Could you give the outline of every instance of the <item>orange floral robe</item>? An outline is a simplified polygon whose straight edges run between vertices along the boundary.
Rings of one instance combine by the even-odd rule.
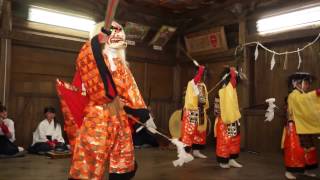
[[[134,151],[129,119],[126,113],[123,109],[124,105],[135,109],[142,108],[146,108],[145,104],[134,79],[128,67],[119,59],[113,59],[116,66],[116,71],[109,71],[112,77],[113,82],[116,88],[116,98],[107,97],[104,84],[100,75],[92,50],[91,43],[87,41],[82,48],[77,59],[76,65],[77,71],[87,93],[88,101],[83,111],[84,115],[83,121],[81,126],[75,130],[76,124],[74,119],[66,106],[64,100],[61,101],[62,109],[65,114],[65,129],[69,137],[75,138],[72,162],[70,172],[70,177],[76,179],[102,179],[108,165],[109,173],[115,173],[120,174],[134,171]],[[110,66],[107,56],[104,56],[104,61],[109,70]]]

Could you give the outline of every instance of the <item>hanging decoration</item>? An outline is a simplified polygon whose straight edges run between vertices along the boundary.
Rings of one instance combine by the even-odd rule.
[[[139,124],[148,129],[151,133],[160,135],[161,136],[169,141],[176,146],[177,151],[177,155],[178,159],[173,161],[172,162],[174,166],[175,167],[182,166],[182,165],[191,161],[194,159],[192,155],[191,155],[185,151],[186,144],[185,144],[176,138],[171,138],[166,135],[163,133],[159,131],[153,127],[143,123],[133,118],[134,121]]]
[[[273,70],[275,63],[275,53],[273,50],[273,53],[270,66],[270,70]]]
[[[285,56],[284,64],[283,69],[283,70],[287,70],[288,60],[288,54],[286,51]]]
[[[255,54],[254,55],[255,57],[255,61],[257,61],[259,52],[258,53],[258,49],[259,45],[257,43],[255,50]]]
[[[297,52],[298,50],[298,56],[299,60],[297,69],[299,70],[301,65],[302,61],[300,53],[300,49],[298,48]]]
[[[265,121],[271,122],[274,118],[274,114],[275,114],[274,110],[276,107],[275,103],[274,105],[275,101],[275,98],[268,98],[270,99],[266,99],[265,102],[268,103],[268,107],[266,111],[265,116],[266,117]]]
[[[320,38],[320,32],[315,39],[313,41],[308,43],[308,44],[301,48],[296,49],[298,50],[293,51],[277,52],[268,48],[259,42],[255,41],[256,42],[250,42],[242,44],[237,46],[234,53],[237,58],[238,52],[238,51],[242,51],[244,47],[254,45],[256,45],[254,56],[255,56],[255,61],[257,60],[259,52],[258,53],[260,47],[269,52],[273,54],[272,56],[270,69],[273,70],[275,63],[276,65],[275,59],[275,55],[281,56],[284,55],[285,57],[284,65],[283,68],[284,70],[287,69],[288,54],[296,54],[297,52],[298,60],[298,65],[297,69],[299,70],[301,66],[302,62],[301,52],[305,50],[307,48],[311,46],[317,42]]]

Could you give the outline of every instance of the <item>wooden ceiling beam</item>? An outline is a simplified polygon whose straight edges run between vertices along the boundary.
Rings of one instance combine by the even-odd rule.
[[[303,0],[305,1],[297,0],[286,1],[276,0],[272,0],[267,2],[262,0],[254,0],[250,1],[248,0],[243,2],[243,14],[239,15],[235,15],[228,9],[232,6],[227,7],[226,3],[224,7],[218,10],[212,11],[206,14],[202,14],[203,20],[200,21],[195,19],[187,24],[186,26],[191,28],[184,28],[183,33],[188,33],[200,30],[206,28],[209,26],[225,25],[232,24],[237,22],[239,18],[246,18],[246,20],[254,20],[269,14],[275,13],[281,11],[289,10],[293,8],[302,7],[306,5],[315,4],[320,4],[318,0]],[[206,19],[205,17],[211,17],[213,18]],[[236,4],[237,0],[232,1]],[[194,26],[191,24],[197,24]],[[231,1],[228,2],[231,3]]]
[[[62,51],[74,53],[78,53],[81,47],[86,40],[79,38],[65,36],[53,34],[48,34],[37,32],[26,31],[18,30],[14,30],[8,34],[0,30],[0,38],[7,38],[12,40],[13,44],[26,45],[32,47],[43,48]],[[143,46],[128,46],[127,51],[127,56],[129,61],[134,61],[145,62],[153,64],[161,64],[171,66],[175,65],[175,59],[174,54],[166,51],[157,51],[153,50],[149,47],[147,47]]]
[[[170,25],[175,24],[174,14],[169,11],[168,11],[163,8],[152,8],[144,7],[137,5],[134,3],[128,3],[127,1],[123,0],[119,2],[119,7],[124,9],[128,12],[133,13],[137,13],[154,17],[160,19],[165,23],[162,24],[166,24]]]
[[[118,9],[115,16],[116,21],[117,21],[122,24],[123,24],[128,21],[144,25],[150,26],[151,29],[156,30],[164,23],[161,19],[156,18],[152,16],[144,15],[140,13],[136,12],[127,13],[127,9],[125,9],[122,7],[118,7]]]
[[[121,1],[116,13],[115,18],[118,21],[123,24],[128,21],[133,22],[140,24],[149,26],[152,30],[156,31],[163,25],[167,25],[175,27],[181,24],[180,20],[172,20],[168,21],[168,19],[172,19],[172,17],[170,18],[165,18],[160,16],[156,16],[148,14],[149,13],[145,14],[143,9],[146,9],[141,7],[139,8],[141,9],[137,9],[128,5],[123,6],[123,2]]]
[[[218,62],[228,60],[234,60],[234,53],[235,49],[233,48],[230,49],[226,51],[220,52],[219,52],[212,54],[205,55],[201,56],[192,56],[192,58],[196,59],[198,62],[203,64],[206,63]],[[189,58],[185,56],[181,56],[179,63],[181,64],[192,63],[192,62]]]
[[[135,2],[135,0],[132,0],[130,3],[130,0],[121,0],[120,3],[120,5],[124,6],[131,9],[131,10],[136,11],[142,12],[142,13],[154,16],[169,17],[170,17],[175,14],[173,13],[168,9],[161,7],[162,6],[156,7],[154,2],[150,2],[144,3],[140,2]],[[147,7],[148,4],[150,4],[150,7]],[[155,0],[150,0],[153,1]]]
[[[238,21],[239,16],[244,16],[244,15],[248,10],[248,6],[252,3],[257,1],[259,0],[230,0],[218,5],[214,5],[202,8],[199,10],[189,11],[191,12],[184,14],[180,14],[185,16],[186,17],[198,17],[196,18],[191,18],[193,19],[185,24],[183,29],[180,33],[183,34],[199,31],[202,29],[205,29],[209,27],[216,26],[227,25],[235,23]],[[241,15],[235,14],[231,11],[232,6],[237,3],[240,3],[243,11]]]
[[[225,11],[221,11],[211,18],[212,19],[204,20],[201,22],[196,23],[195,21],[193,21],[189,22],[186,26],[190,28],[184,28],[182,32],[180,33],[184,35],[189,33],[198,31],[206,29],[210,27],[218,26],[222,26],[236,23],[238,20],[232,13]]]
[[[190,18],[209,15],[211,14],[215,14],[218,11],[220,11],[237,3],[246,3],[253,0],[228,0],[223,3],[215,3],[211,5],[209,5],[205,7],[193,10],[191,10],[187,12],[176,15],[176,18]]]
[[[27,31],[14,30],[9,34],[8,38],[12,39],[14,43],[15,42],[18,42],[18,44],[24,44],[29,46],[45,48],[50,49],[54,49],[62,51],[77,53],[80,49],[85,40],[77,38],[71,38],[64,36],[51,34],[47,34]]]

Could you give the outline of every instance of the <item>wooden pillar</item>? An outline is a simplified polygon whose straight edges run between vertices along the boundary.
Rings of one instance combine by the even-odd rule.
[[[146,61],[144,64],[144,82],[143,93],[143,97],[144,97],[147,104],[147,105],[151,105],[147,103],[151,103],[151,99],[149,98],[152,98],[148,96],[150,96],[150,90],[151,86],[150,88],[149,72],[148,68],[149,68],[148,64]]]
[[[177,108],[178,108],[181,102],[182,91],[181,84],[181,67],[179,63],[179,59],[181,58],[181,49],[183,48],[181,44],[181,36],[178,36],[176,44],[176,52],[175,56],[176,60],[176,64],[173,68],[173,95],[172,100]]]
[[[172,99],[175,104],[175,105],[177,108],[180,102],[181,104],[180,100],[181,102],[181,95],[182,91],[181,86],[181,69],[180,65],[175,65],[177,66],[173,67],[173,97]]]
[[[1,43],[0,64],[0,95],[0,100],[4,105],[8,106],[9,91],[10,85],[11,62],[11,40],[9,37],[10,32],[11,34],[12,28],[12,17],[11,0],[3,0],[1,10],[2,10],[1,17]]]
[[[240,83],[239,88],[239,105],[242,109],[250,106],[250,86],[254,85],[250,82],[250,64],[249,60],[250,60],[247,55],[247,50],[248,49],[244,48],[243,55],[243,59],[242,63],[239,64],[240,68],[239,70],[240,70],[246,75],[248,79],[244,82]],[[246,18],[242,16],[239,20],[239,43],[240,45],[245,43],[246,42],[247,34],[247,27]],[[242,117],[241,136],[242,141],[241,142],[241,147],[243,148],[247,148],[246,143],[247,137],[248,135],[246,130],[248,126],[248,123],[246,118],[245,117],[244,113],[242,113]]]
[[[250,80],[250,64],[247,51],[249,49],[245,48],[244,47],[243,55],[243,59],[242,63],[239,64],[240,68],[240,69],[247,77],[248,78],[246,82],[240,84],[239,88],[241,96],[240,97],[240,107],[244,108],[245,107],[249,107],[250,103],[250,91],[249,93],[251,83]],[[240,45],[246,43],[247,31],[246,25],[247,26],[245,18],[241,18],[239,22],[239,43]]]
[[[3,7],[2,9],[3,5],[3,0],[0,0],[0,17],[2,17]]]

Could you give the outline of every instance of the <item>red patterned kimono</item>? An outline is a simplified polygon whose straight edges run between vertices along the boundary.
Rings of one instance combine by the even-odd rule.
[[[231,124],[224,124],[220,116],[219,115],[216,119],[216,124],[215,128],[216,134],[216,151],[217,161],[220,163],[228,163],[230,159],[234,159],[238,158],[240,151],[240,133],[238,132],[240,127],[235,124],[238,122]],[[234,130],[229,130],[227,129],[231,127],[230,126],[236,127],[232,129]],[[229,131],[235,131],[233,132],[227,132]]]
[[[194,118],[194,113],[198,113],[193,111],[192,111],[185,109],[183,111],[182,130],[182,135],[181,139],[183,143],[184,143],[188,146],[198,147],[203,146],[206,144],[206,131],[199,131],[198,128],[198,122],[192,118]]]
[[[302,172],[305,170],[315,169],[318,165],[317,156],[317,152],[315,147],[303,148],[300,142],[300,138],[296,131],[296,129],[294,121],[288,121],[286,126],[285,129],[284,135],[285,137],[283,146],[284,150],[284,158],[285,164],[287,171],[292,172]]]
[[[113,59],[116,70],[110,71],[110,62],[104,54],[102,58],[106,66],[101,68],[93,53],[92,41],[85,43],[79,54],[76,64],[77,71],[72,88],[62,82],[58,83],[58,91],[60,95],[62,108],[65,119],[65,128],[73,148],[73,155],[70,173],[70,177],[76,179],[103,179],[106,167],[109,167],[109,174],[124,174],[132,172],[135,170],[134,151],[130,126],[127,113],[123,110],[123,105],[135,109],[145,109],[146,107],[132,74],[125,63],[120,59]],[[78,103],[70,104],[68,102],[78,98],[79,108],[73,108]],[[73,89],[73,91],[66,95],[66,91]]]

